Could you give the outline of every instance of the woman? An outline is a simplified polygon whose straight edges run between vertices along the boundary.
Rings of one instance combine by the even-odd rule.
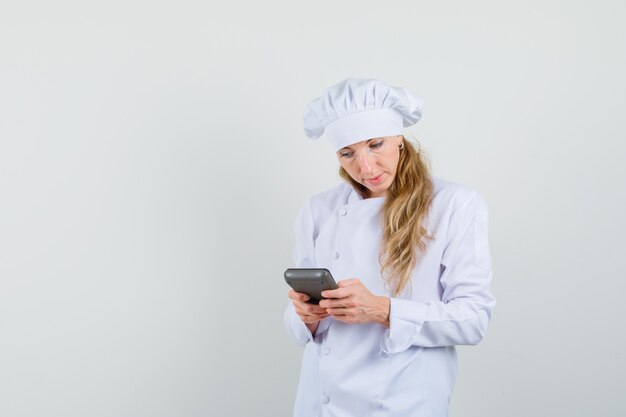
[[[345,183],[309,199],[296,220],[296,246],[294,252],[296,267],[326,267],[338,281],[339,289],[325,291],[319,305],[307,304],[308,295],[289,291],[290,302],[284,316],[286,329],[296,342],[305,347],[294,415],[299,417],[326,416],[446,416],[457,367],[455,345],[476,345],[484,336],[495,302],[490,290],[492,274],[487,237],[487,208],[483,199],[471,189],[430,176],[422,156],[402,134],[402,129],[417,122],[421,118],[422,100],[407,90],[390,86],[377,80],[348,79],[328,88],[322,96],[310,102],[304,115],[305,132],[311,139],[326,135],[336,151]]]

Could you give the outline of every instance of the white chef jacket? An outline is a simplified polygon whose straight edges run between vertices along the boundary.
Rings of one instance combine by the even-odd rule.
[[[399,296],[393,297],[381,277],[378,259],[382,235],[380,213],[385,197],[363,199],[347,182],[310,198],[301,210],[295,223],[296,241],[294,257],[296,267],[326,267],[337,280],[359,278],[373,294],[390,296],[390,329],[376,323],[348,324],[329,317],[321,321],[314,337],[296,313],[290,302],[284,314],[284,323],[288,333],[297,344],[305,346],[294,412],[294,417],[364,417],[368,416],[421,417],[447,416],[448,405],[456,374],[457,360],[455,345],[476,345],[484,336],[496,301],[490,290],[492,273],[487,234],[488,213],[485,201],[474,190],[435,177],[433,197],[426,229],[435,238],[427,243],[427,249],[414,269],[410,282]]]

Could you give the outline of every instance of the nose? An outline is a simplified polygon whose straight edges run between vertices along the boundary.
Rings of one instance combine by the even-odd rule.
[[[363,152],[359,154],[357,158],[357,162],[362,173],[368,173],[372,172],[373,166],[373,159],[372,161],[373,156],[368,152]]]

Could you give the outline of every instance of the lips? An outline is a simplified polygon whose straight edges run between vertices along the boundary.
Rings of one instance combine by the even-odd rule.
[[[383,174],[384,173],[382,173],[377,176],[366,180],[368,182],[373,184],[377,184],[381,182]]]

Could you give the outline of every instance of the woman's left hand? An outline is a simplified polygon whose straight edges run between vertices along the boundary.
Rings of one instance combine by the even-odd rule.
[[[327,290],[322,292],[322,296],[326,298],[320,301],[319,306],[326,309],[329,315],[338,320],[348,323],[361,323],[374,322],[379,323],[389,328],[389,320],[390,298],[383,296],[377,296],[370,292],[366,286],[357,278],[340,281],[338,283],[339,288],[334,290]]]

